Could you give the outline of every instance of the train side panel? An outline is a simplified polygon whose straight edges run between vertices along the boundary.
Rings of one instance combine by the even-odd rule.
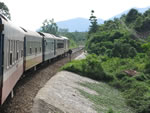
[[[67,53],[69,49],[69,39],[66,37],[62,36],[60,37],[64,39],[64,53]]]
[[[1,98],[1,105],[5,101],[8,96],[19,79],[23,73],[23,55],[24,51],[23,47],[24,39],[24,34],[22,30],[18,27],[17,27],[10,23],[12,22],[5,21],[3,18],[2,24],[4,25],[4,29],[1,35],[2,35],[3,39],[4,48],[3,55],[3,68],[2,87],[0,96]]]
[[[53,35],[46,33],[39,32],[39,34],[43,36],[43,61],[46,61],[51,59],[55,57],[55,48],[54,50],[55,43],[55,39]]]
[[[25,47],[25,70],[27,70],[41,63],[42,63],[43,59],[42,57],[43,57],[42,53],[43,49],[42,42],[43,39],[42,38],[38,33],[34,32],[30,33],[32,32],[28,32],[26,36],[25,34],[25,45],[24,43]]]
[[[64,54],[64,40],[60,38],[59,37],[56,41],[56,55],[59,56]]]

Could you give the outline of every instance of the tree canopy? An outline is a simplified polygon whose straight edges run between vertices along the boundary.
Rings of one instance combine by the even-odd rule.
[[[94,16],[94,10],[91,10],[91,15],[89,19],[91,24],[89,29],[89,33],[95,33],[97,31],[98,27],[97,20],[96,16]]]
[[[8,18],[11,19],[11,15],[10,15],[8,7],[2,2],[0,2],[0,12]]]
[[[46,21],[45,19],[41,28],[42,33],[43,32],[52,34],[57,35],[58,31],[58,27],[56,23],[55,24],[54,19],[48,20],[46,18]]]

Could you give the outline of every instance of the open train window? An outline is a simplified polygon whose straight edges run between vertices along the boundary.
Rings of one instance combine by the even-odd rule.
[[[12,65],[12,51],[10,54],[10,65]]]
[[[13,60],[16,64],[16,41],[14,41],[14,55]]]
[[[64,48],[64,44],[62,43],[57,43],[57,48]]]
[[[9,67],[10,66],[13,64],[13,52],[12,54],[13,50],[13,40],[9,40],[9,50],[8,54],[9,58],[8,56]]]
[[[19,41],[16,41],[16,60],[20,59],[19,58]]]
[[[40,46],[40,54],[42,50]]]
[[[19,52],[17,50],[16,60],[20,59],[19,58]]]
[[[10,48],[11,44],[10,46],[11,41],[9,40],[8,39],[8,44],[7,57],[7,68],[9,68],[10,62]]]
[[[31,55],[32,53],[32,48],[30,46],[30,50],[29,51]]]
[[[37,54],[37,48],[35,48],[35,54]]]

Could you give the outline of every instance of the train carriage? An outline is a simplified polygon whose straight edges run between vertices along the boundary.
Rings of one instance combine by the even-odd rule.
[[[42,44],[43,38],[39,33],[27,30],[24,29],[25,33],[24,42],[24,51],[25,49],[24,55],[25,53],[24,58],[24,67],[25,71],[30,69],[41,63],[42,63],[43,60],[42,55],[43,47],[42,49]]]
[[[56,56],[56,52],[55,48],[56,44],[55,45],[56,39],[57,38],[53,37],[55,36],[47,33],[39,32],[39,34],[43,36],[43,61],[46,61],[51,59],[55,57]]]
[[[69,49],[69,39],[66,37],[62,36],[60,37],[64,39],[64,53],[67,53]]]
[[[10,93],[17,82],[23,73],[23,56],[24,50],[23,46],[24,42],[24,35],[23,30],[18,27],[15,26],[8,20],[2,15],[0,15],[0,104],[3,104],[7,97]]]
[[[64,39],[60,37],[56,37],[55,35],[56,39],[56,55],[59,56],[64,54]]]
[[[64,37],[57,37],[51,34],[45,33],[39,33],[24,29],[25,28],[17,27],[10,22],[6,17],[0,14],[0,105],[2,105],[10,93],[12,92],[15,85],[20,78],[23,73],[25,71],[37,66],[37,65],[42,63],[45,61],[49,60],[58,56],[64,55],[68,50],[69,45],[69,41],[68,38]]]

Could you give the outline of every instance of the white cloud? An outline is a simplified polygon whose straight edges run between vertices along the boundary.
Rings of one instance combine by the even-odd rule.
[[[60,21],[69,19],[77,17],[80,17],[89,18],[91,9],[95,10],[95,14],[98,18],[107,19],[128,9],[133,7],[137,7],[140,8],[150,6],[150,0],[0,0],[2,1],[7,5],[10,10],[11,15],[12,17],[12,21],[17,24],[17,25],[22,26],[28,29],[35,30],[41,26],[43,21],[47,18],[52,19],[53,17],[55,21]]]

